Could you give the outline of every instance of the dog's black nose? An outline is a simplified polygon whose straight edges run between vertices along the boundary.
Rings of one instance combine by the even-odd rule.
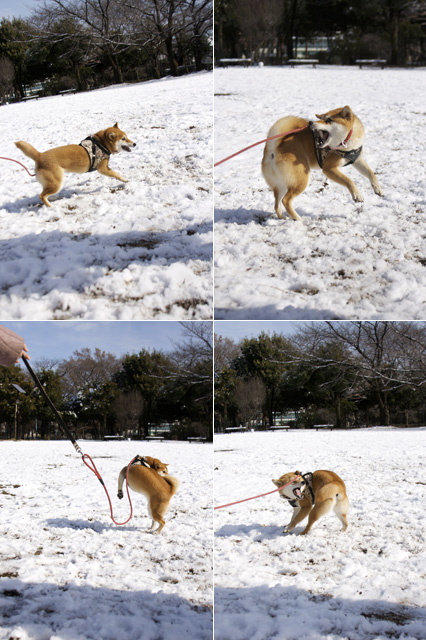
[[[313,123],[314,125],[313,121],[309,121],[308,126],[310,128],[312,128]]]

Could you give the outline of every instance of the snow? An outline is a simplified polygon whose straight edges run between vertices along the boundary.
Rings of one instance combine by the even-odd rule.
[[[83,464],[69,442],[1,442],[2,465],[0,476],[1,531],[2,547],[0,562],[0,640],[183,640],[191,636],[201,640],[212,640],[212,444],[163,443],[79,441],[82,451],[91,455],[110,492],[116,519],[122,522],[130,515],[126,492],[123,501],[116,499],[117,478],[120,471],[136,454],[150,455],[170,464],[168,472],[182,480],[178,492],[172,499],[163,532],[157,536],[146,532],[151,525],[144,496],[131,492],[134,511],[133,519],[121,528],[111,522],[107,498],[98,480]]]
[[[381,198],[374,193],[368,181],[351,166],[343,170],[354,181],[365,198],[364,204],[355,204],[345,188],[326,180],[321,171],[312,171],[309,188],[294,201],[296,210],[302,218],[302,223],[289,219],[279,220],[273,210],[274,199],[261,174],[262,144],[215,168],[215,318],[223,319],[424,319],[426,310],[426,256],[424,227],[426,206],[424,112],[426,96],[426,69],[360,69],[353,67],[290,68],[285,66],[215,69],[215,163],[255,142],[264,139],[273,123],[284,115],[298,115],[313,120],[316,114],[348,104],[363,122],[366,132],[364,148],[367,162],[376,174],[385,196]]]
[[[0,187],[0,232],[2,256],[0,311],[2,319],[108,319],[112,320],[155,319],[207,319],[212,317],[212,92],[212,72],[178,78],[112,87],[85,93],[47,98],[1,107],[2,126],[9,133],[4,138],[0,155],[18,160],[33,172],[34,163],[15,147],[14,141],[26,140],[41,151],[65,144],[78,143],[87,136],[116,123],[138,145],[129,153],[123,152],[111,158],[110,166],[130,181],[125,184],[98,174],[67,174],[61,192],[52,198],[52,208],[43,207],[39,202],[40,184],[15,163],[0,160],[2,179]]]
[[[304,472],[326,469],[334,470],[345,482],[350,503],[347,532],[343,533],[337,518],[332,512],[318,521],[307,536],[298,537],[305,523],[299,524],[291,534],[282,534],[283,526],[291,520],[292,508],[275,494],[215,511],[215,640],[375,640],[424,640],[426,636],[426,571],[424,517],[426,486],[424,474],[425,430],[381,429],[354,431],[298,431],[216,435],[215,441],[215,506],[274,490],[271,480],[296,469]]]

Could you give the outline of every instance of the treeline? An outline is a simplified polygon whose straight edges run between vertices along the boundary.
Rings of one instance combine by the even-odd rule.
[[[3,19],[0,25],[0,88],[2,99],[25,96],[27,88],[38,83],[43,94],[48,95],[71,89],[84,90],[113,84],[159,78],[165,75],[176,75],[208,68],[212,62],[212,46],[213,0],[99,0],[47,0],[40,8],[36,9],[29,20],[16,19],[10,20]]]
[[[417,426],[426,425],[426,323],[404,322],[310,322],[290,336],[262,333],[256,338],[246,338],[239,345],[226,338],[215,336],[215,431],[237,426],[264,428],[272,427],[280,414],[290,416],[286,423],[293,427],[311,428],[316,424],[330,424],[340,428],[380,425]]]
[[[321,62],[331,64],[354,64],[357,59],[385,59],[392,65],[418,65],[426,63],[426,5],[424,0],[409,3],[404,0],[355,0],[351,2],[344,0],[215,0],[215,60],[225,57],[239,57],[243,55],[268,64],[281,64],[301,52],[301,57],[309,57],[306,47],[320,38],[327,43],[325,49],[314,54]]]
[[[182,339],[174,351],[167,353],[142,349],[139,353],[125,355],[122,359],[96,348],[94,352],[87,348],[76,352],[69,358],[61,362],[49,361],[35,363],[33,367],[50,398],[76,438],[92,437],[101,440],[106,434],[134,438],[142,438],[169,424],[171,438],[184,439],[191,435],[212,438],[212,421],[213,405],[212,390],[213,356],[212,329],[210,323],[182,323]],[[8,368],[0,367],[0,437],[5,438],[59,438],[63,436],[53,414],[26,371],[17,365]]]

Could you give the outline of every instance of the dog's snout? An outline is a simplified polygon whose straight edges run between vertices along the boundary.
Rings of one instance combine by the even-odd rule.
[[[309,128],[313,128],[312,127],[314,123],[313,121],[309,121],[308,126]]]

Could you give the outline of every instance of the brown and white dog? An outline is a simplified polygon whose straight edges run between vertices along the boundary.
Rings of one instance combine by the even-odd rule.
[[[150,531],[155,534],[159,534],[162,530],[165,524],[164,517],[168,510],[170,501],[172,497],[177,491],[180,483],[178,479],[168,474],[168,466],[157,459],[148,457],[142,458],[137,457],[144,462],[138,461],[130,466],[128,472],[128,485],[134,491],[143,494],[148,500],[148,512],[152,519],[152,523]],[[123,484],[126,478],[127,470],[127,466],[121,470],[118,479],[118,498],[123,498]],[[158,523],[158,528],[154,531],[155,523]],[[145,466],[146,463],[151,466]]]
[[[79,145],[75,144],[57,147],[44,152],[40,152],[27,142],[21,141],[14,143],[25,155],[34,160],[36,178],[44,188],[38,198],[47,206],[52,206],[48,199],[62,188],[64,173],[84,173],[97,170],[100,174],[125,182],[129,181],[118,173],[109,168],[108,164],[110,155],[115,154],[123,150],[130,152],[131,148],[136,146],[119,127],[117,122],[113,127],[102,130],[82,141]]]
[[[346,187],[355,202],[362,202],[363,198],[352,180],[339,170],[350,163],[363,175],[368,178],[375,193],[379,196],[383,195],[377,178],[366,162],[363,152],[364,129],[360,120],[352,111],[348,105],[316,116],[319,120],[313,123],[300,117],[288,116],[280,119],[273,125],[268,134],[268,138],[297,129],[304,129],[295,133],[266,142],[262,163],[262,174],[275,195],[275,210],[279,218],[283,218],[284,207],[293,220],[302,220],[293,207],[293,200],[305,190],[309,181],[310,169],[321,169],[328,178]]]
[[[337,474],[331,471],[319,470],[309,474],[302,475],[300,471],[286,473],[278,479],[271,480],[278,487],[283,487],[279,492],[281,496],[289,502],[293,508],[293,513],[291,521],[284,529],[284,534],[292,531],[296,525],[309,516],[307,525],[300,535],[306,535],[317,520],[333,509],[343,526],[343,532],[347,529],[348,524],[346,515],[349,507],[345,484]]]

